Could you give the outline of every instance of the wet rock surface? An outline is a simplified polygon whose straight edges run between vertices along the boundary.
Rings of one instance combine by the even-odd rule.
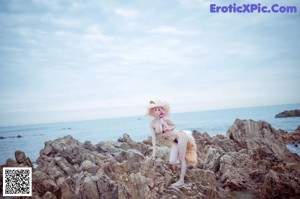
[[[218,135],[212,138],[207,133],[193,132],[198,148],[198,166],[187,170],[184,186],[178,188],[169,186],[176,181],[180,172],[180,168],[169,165],[167,161],[169,150],[167,140],[158,140],[157,159],[152,161],[149,157],[152,151],[151,138],[142,142],[135,142],[126,133],[118,141],[100,142],[95,145],[88,141],[81,143],[71,136],[67,136],[46,142],[37,161],[38,167],[33,169],[33,198],[137,198],[205,198],[209,199],[216,198],[300,198],[300,157],[286,149],[285,145],[291,139],[287,133],[273,128],[267,123],[262,121],[242,120],[237,119],[231,128],[227,130],[226,136]],[[2,167],[23,166],[33,167],[30,160],[23,152],[19,151],[15,154],[17,160],[9,159],[0,167],[2,176]]]

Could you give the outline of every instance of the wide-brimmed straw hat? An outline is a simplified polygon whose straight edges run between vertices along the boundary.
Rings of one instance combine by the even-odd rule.
[[[159,100],[150,100],[149,103],[148,107],[147,105],[148,110],[147,115],[153,116],[151,110],[154,108],[161,107],[164,111],[166,116],[167,114],[168,116],[170,109],[169,104],[161,101]]]

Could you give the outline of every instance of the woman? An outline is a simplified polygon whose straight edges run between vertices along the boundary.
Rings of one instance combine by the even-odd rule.
[[[174,128],[177,127],[166,117],[169,113],[169,105],[165,103],[158,101],[150,101],[148,108],[148,115],[153,116],[154,118],[151,123],[151,129],[153,133],[152,139],[153,149],[153,153],[151,157],[154,160],[156,156],[156,136],[162,136],[173,141],[170,151],[170,155],[169,160],[170,164],[177,165],[181,165],[180,179],[176,182],[170,186],[180,186],[184,185],[184,179],[186,171],[187,165],[188,164],[196,167],[197,161],[196,144],[194,139],[192,136],[190,131],[178,131]]]

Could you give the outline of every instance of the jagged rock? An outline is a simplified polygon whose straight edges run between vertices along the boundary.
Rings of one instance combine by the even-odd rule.
[[[89,172],[87,173],[95,174],[99,169],[99,167],[90,161],[88,160],[86,160],[82,162],[81,166],[81,170],[84,171]]]
[[[169,187],[179,178],[180,168],[168,164],[169,144],[163,139],[158,141],[156,161],[149,158],[152,152],[151,137],[142,142],[134,142],[127,133],[117,141],[101,142],[95,145],[88,141],[82,143],[69,136],[46,142],[45,147],[41,150],[37,168],[33,169],[33,198],[39,199],[44,198],[73,198],[77,199],[86,198],[118,198],[122,199],[133,198],[185,198],[190,199],[203,198],[211,199],[240,198],[244,197],[255,198],[296,198],[300,196],[300,158],[285,148],[287,134],[281,130],[274,130],[270,124],[261,121],[243,120],[237,119],[233,125],[227,132],[226,136],[220,135],[211,138],[207,133],[193,132],[198,148],[199,165],[186,171],[185,186],[179,188]],[[9,158],[4,166],[17,166],[29,164],[28,160],[23,152],[17,152],[16,161]]]
[[[15,152],[15,157],[18,164],[21,164],[26,167],[26,166],[28,167],[32,167],[32,164],[30,158],[26,157],[25,153],[21,151],[19,151],[19,150]]]
[[[10,167],[18,167],[19,165],[16,161],[10,158],[8,160],[7,158],[5,165],[3,166]]]
[[[291,175],[282,174],[279,172],[275,172],[274,170],[270,170],[265,177],[264,183],[262,185],[263,194],[266,199],[266,197],[273,198],[294,198],[292,197],[293,195],[295,199],[300,197],[299,190],[299,179],[296,179],[295,176]]]
[[[219,148],[209,147],[207,151],[207,155],[203,163],[203,168],[206,169],[213,170],[211,171],[217,172],[219,170],[220,164],[220,157],[225,153]]]
[[[282,111],[284,112],[278,113],[276,116],[275,114],[275,118],[279,118],[294,117],[300,117],[300,109],[295,109],[297,110]]]
[[[288,143],[296,145],[300,143],[300,126],[298,126],[297,129],[294,130],[294,132],[287,132],[282,130],[278,130],[278,132],[282,138],[285,144],[290,144]]]
[[[227,137],[234,141],[241,148],[246,149],[248,154],[252,156],[259,156],[259,152],[262,147],[264,152],[268,157],[272,156],[280,161],[283,159],[288,159],[283,155],[289,152],[285,146],[285,144],[275,129],[270,126],[267,122],[261,121],[256,122],[252,120],[241,120],[237,119],[234,123],[232,127],[228,129],[227,134],[226,132]],[[260,159],[267,158],[265,157],[257,157]]]
[[[220,158],[220,167],[218,172],[219,176],[224,188],[229,187],[231,191],[232,190],[243,190],[246,188],[245,183],[247,183],[249,176],[257,166],[254,162],[254,165],[249,155],[247,154],[235,152],[230,152],[225,154]]]
[[[54,196],[56,195],[54,195],[49,191],[47,191],[42,197],[42,199],[58,199]]]

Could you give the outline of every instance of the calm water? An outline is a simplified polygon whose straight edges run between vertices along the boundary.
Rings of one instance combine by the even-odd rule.
[[[132,117],[112,119],[108,119],[74,122],[50,124],[34,125],[7,127],[0,127],[0,136],[12,138],[0,139],[0,164],[3,164],[7,158],[14,158],[14,151],[21,150],[34,161],[38,158],[39,152],[44,146],[45,141],[53,140],[66,135],[70,135],[82,142],[88,140],[95,144],[101,141],[113,140],[115,141],[125,133],[128,133],[133,140],[140,141],[146,139],[151,133],[149,127],[150,122],[152,118],[143,116]],[[225,135],[228,128],[231,127],[236,118],[244,119],[263,120],[268,122],[276,129],[282,129],[290,132],[296,129],[300,124],[300,118],[289,118],[277,119],[273,117],[278,113],[287,110],[300,109],[300,104],[295,104],[291,105],[283,105],[260,107],[232,109],[183,113],[177,113],[170,116],[173,122],[177,124],[177,129],[196,130],[207,133],[212,136],[219,134]],[[300,153],[299,149],[292,146],[287,146],[291,151]],[[17,135],[21,135],[21,138],[15,138]]]

